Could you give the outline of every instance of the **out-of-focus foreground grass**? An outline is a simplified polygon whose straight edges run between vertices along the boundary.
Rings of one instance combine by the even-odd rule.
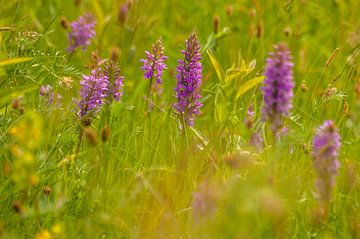
[[[242,0],[238,1],[205,0],[134,0],[127,3],[115,0],[9,0],[0,0],[0,238],[355,238],[360,237],[359,165],[360,145],[359,108],[360,84],[359,80],[360,4],[359,0],[291,1]],[[294,107],[287,123],[288,132],[275,145],[271,140],[271,135],[261,119],[261,83],[253,86],[241,93],[247,81],[262,75],[266,57],[273,45],[280,42],[286,43],[291,51],[294,63]],[[86,140],[76,152],[79,136],[79,121],[76,116],[76,105],[73,99],[79,97],[79,82],[83,74],[88,74],[95,57],[109,58],[115,55],[125,77],[124,93],[120,103],[113,103],[109,128],[111,137],[104,143],[104,118],[99,114],[85,135]],[[193,30],[197,33],[202,47],[203,58],[202,111],[193,128],[189,128],[189,144],[185,143],[177,120],[171,111],[171,104],[176,101],[174,94],[176,67],[184,41]],[[314,129],[326,119],[333,119],[340,131],[342,142],[340,157],[341,166],[328,215],[323,213],[314,194],[315,173],[310,152]],[[143,79],[140,60],[159,37],[163,40],[168,67],[164,75],[164,94],[152,112],[145,111],[145,97],[149,82]],[[97,18],[96,37],[86,51],[78,51],[70,58],[65,50],[68,44],[67,32],[60,24],[61,19],[73,21],[86,12],[90,12]],[[39,96],[39,86],[48,84],[63,96],[60,104],[50,104]],[[249,138],[254,131],[259,132],[265,137],[265,147],[260,151],[249,146]],[[255,120],[250,131],[244,122],[249,104],[254,104]],[[219,92],[221,79],[236,72],[230,83]],[[31,58],[18,63],[5,60],[24,57]],[[118,11],[124,3],[128,6],[126,11]]]

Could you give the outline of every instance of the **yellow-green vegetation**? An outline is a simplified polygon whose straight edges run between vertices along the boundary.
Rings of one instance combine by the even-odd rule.
[[[241,0],[237,1],[215,0],[0,0],[0,238],[216,238],[360,238],[360,145],[360,0]],[[288,48],[291,55],[293,88],[292,108],[283,116],[281,128],[271,128],[271,116],[264,117],[263,87],[267,78],[272,78],[276,89],[278,72],[270,77],[269,52],[274,52],[274,45]],[[144,80],[143,62],[153,43],[155,55],[163,51],[167,68],[163,69],[162,84],[157,84],[154,77]],[[181,113],[173,107],[183,90],[174,91],[179,82],[187,87],[191,78],[203,81],[187,96],[191,105],[197,100],[201,103]],[[93,37],[90,28],[79,34],[89,36],[89,43],[71,36],[78,27],[71,24],[81,17],[96,32]],[[178,60],[184,60],[183,72],[194,72],[195,52],[201,55],[202,71],[190,76],[186,73],[179,75]],[[104,85],[86,95],[85,87],[105,79]],[[106,87],[107,96],[101,101],[91,101],[92,97],[101,97]],[[187,117],[194,118],[194,125],[189,124]],[[187,45],[191,49],[182,53]],[[272,96],[281,91],[275,89]]]

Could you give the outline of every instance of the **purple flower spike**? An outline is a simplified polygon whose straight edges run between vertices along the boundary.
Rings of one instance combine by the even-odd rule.
[[[96,112],[104,103],[108,95],[109,87],[109,83],[108,76],[104,75],[99,69],[93,69],[90,76],[83,75],[83,79],[80,82],[81,87],[80,92],[80,96],[82,98],[78,102],[79,111],[78,112],[78,116],[81,118],[89,114]]]
[[[78,116],[81,118],[89,113],[95,113],[99,109],[105,104],[111,104],[113,100],[118,101],[123,94],[122,90],[124,77],[120,75],[120,70],[114,61],[103,61],[96,67],[98,68],[92,70],[90,76],[84,76],[80,83],[81,84],[80,95],[81,99],[78,103],[79,109]]]
[[[124,77],[119,75],[117,75],[114,79],[113,89],[112,90],[113,96],[115,100],[115,101],[119,101],[121,96],[123,95],[123,93],[122,89],[124,85],[123,83]]]
[[[71,31],[68,35],[69,41],[69,46],[67,49],[68,52],[73,53],[77,47],[82,47],[82,50],[86,50],[86,46],[90,45],[90,40],[95,37],[95,32],[94,28],[96,24],[95,18],[94,18],[92,14],[88,13],[83,16],[81,16],[75,21],[70,24],[71,26]]]
[[[49,85],[42,85],[40,88],[40,96],[45,98],[50,104],[55,102],[58,103],[61,101],[62,97],[59,93],[53,91],[52,87]]]
[[[264,140],[261,134],[257,132],[256,132],[252,134],[249,142],[249,145],[253,147],[259,152],[263,150],[264,146]]]
[[[192,33],[189,38],[186,42],[185,50],[181,51],[184,55],[184,60],[178,60],[178,64],[177,69],[178,74],[176,76],[177,81],[177,85],[175,89],[177,101],[173,106],[179,115],[184,118],[185,121],[188,126],[192,126],[196,117],[200,114],[200,108],[202,107],[202,103],[198,100],[201,98],[200,92],[200,88],[202,76],[202,66],[200,61],[202,57],[199,51],[200,50],[200,46],[195,33]]]
[[[124,77],[120,75],[120,69],[114,61],[104,60],[106,61],[102,61],[98,67],[99,69],[98,71],[108,79],[108,83],[107,102],[109,104],[111,104],[113,100],[118,101],[120,100],[120,98],[123,94],[123,88],[124,84],[123,83]]]
[[[219,197],[218,192],[215,187],[212,186],[206,183],[199,185],[199,187],[197,191],[193,193],[192,201],[191,203],[191,207],[193,211],[193,215],[195,220],[198,224],[201,220],[201,219],[210,217],[215,214],[217,210],[217,206],[218,198]]]
[[[141,62],[143,62],[143,67],[142,65],[141,70],[145,71],[144,76],[145,80],[146,79],[152,80],[155,77],[157,85],[158,84],[162,84],[162,80],[161,79],[163,72],[163,70],[168,68],[164,62],[167,58],[167,56],[164,56],[164,52],[163,54],[164,48],[161,39],[157,40],[152,46],[152,51],[150,52],[146,51],[146,59],[142,59]]]
[[[317,173],[318,177],[316,181],[316,186],[318,191],[318,195],[321,201],[329,201],[331,198],[331,191],[335,184],[335,176],[337,175],[340,164],[338,160],[338,152],[341,145],[340,140],[340,136],[336,127],[332,120],[328,120],[322,125],[317,129],[316,134],[313,140],[313,148],[312,155],[314,159],[314,167]]]
[[[265,76],[264,87],[262,88],[264,104],[262,109],[263,119],[269,121],[271,124],[271,130],[275,133],[282,127],[283,123],[283,118],[289,115],[289,112],[292,108],[293,89],[294,85],[293,78],[293,71],[292,73],[293,64],[291,61],[291,57],[289,49],[284,45],[280,44],[274,46],[275,51],[269,54],[269,58],[266,60],[267,64],[265,68]]]
[[[50,85],[44,85],[40,87],[40,96],[46,96],[51,92],[52,88]]]

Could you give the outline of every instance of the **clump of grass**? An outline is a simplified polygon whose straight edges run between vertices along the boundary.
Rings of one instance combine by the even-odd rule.
[[[128,1],[121,3],[112,0],[96,1],[11,1],[3,2],[0,11],[0,238],[268,238],[306,237],[323,238],[356,238],[360,236],[359,193],[359,94],[358,69],[360,40],[357,23],[360,6],[359,1],[333,2],[290,1],[286,3],[263,1],[236,2],[224,1]],[[278,71],[284,65],[289,66],[290,59],[263,61],[278,41],[286,44],[292,56],[292,70]],[[284,77],[291,79],[291,87],[278,87]],[[182,61],[178,62],[184,40],[188,38]],[[147,53],[147,59],[139,62],[154,41],[153,51]],[[278,47],[276,53],[287,55],[288,51]],[[70,25],[67,19],[80,19]],[[278,111],[286,102],[286,109]]]

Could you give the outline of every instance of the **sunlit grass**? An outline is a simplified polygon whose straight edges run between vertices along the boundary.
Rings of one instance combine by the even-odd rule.
[[[0,0],[0,238],[355,238],[360,237],[358,144],[360,135],[359,105],[360,101],[359,66],[360,33],[358,20],[360,4],[357,0],[341,1],[268,1],[262,0],[244,1],[167,1],[133,0],[126,3],[117,0],[91,1],[52,0],[48,1],[10,1]],[[265,61],[274,44],[286,43],[291,51],[294,64],[294,107],[285,123],[288,133],[275,140],[267,123],[262,122],[262,85]],[[186,135],[172,106],[175,101],[176,69],[185,41],[192,32],[196,33],[201,45],[203,72],[201,91],[203,107],[193,127],[186,127]],[[83,74],[89,75],[97,59],[114,59],[125,78],[122,99],[98,112],[88,127],[84,127],[76,114],[78,110],[75,99],[79,99],[79,83]],[[327,119],[333,120],[340,131],[342,143],[339,159],[341,164],[327,214],[316,196],[315,180],[317,176],[311,155],[314,130]],[[163,74],[163,95],[157,95],[150,111],[146,99],[150,81],[143,79],[140,60],[160,36],[164,45],[168,68]],[[65,50],[68,46],[67,30],[62,26],[61,21],[71,22],[88,11],[96,18],[96,36],[85,51],[77,50],[71,55]],[[39,94],[39,87],[49,84],[54,91],[63,97],[60,102],[50,102]],[[263,148],[253,148],[249,142],[254,132],[265,138]],[[247,110],[253,104],[254,116],[249,126]],[[119,11],[125,3],[128,10]]]

